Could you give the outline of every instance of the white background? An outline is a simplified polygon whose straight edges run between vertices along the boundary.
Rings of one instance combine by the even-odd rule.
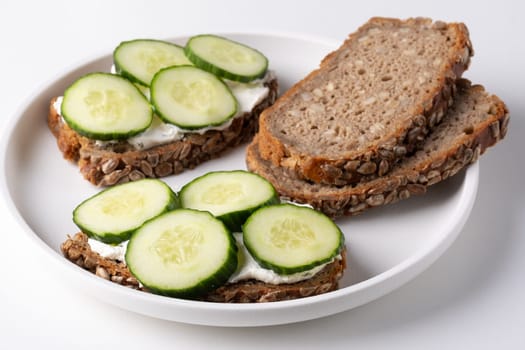
[[[221,348],[235,349],[255,348],[314,349],[318,348],[405,349],[525,349],[525,210],[522,180],[524,172],[525,96],[525,50],[523,8],[518,1],[370,1],[351,2],[335,1],[182,1],[22,1],[0,3],[0,97],[2,108],[1,126],[31,93],[63,71],[95,55],[108,53],[121,41],[140,37],[163,38],[189,34],[225,32],[293,32],[342,40],[371,16],[389,16],[396,17],[425,16],[448,21],[462,21],[468,25],[475,50],[471,67],[465,76],[503,98],[511,112],[510,131],[505,140],[482,157],[479,192],[472,214],[458,239],[442,257],[419,277],[387,296],[361,307],[322,319],[282,326],[237,329],[195,326],[157,320],[118,309],[76,292],[61,276],[51,272],[46,259],[29,241],[2,202],[0,206],[1,227],[0,262],[0,349],[60,349],[70,347],[89,349],[94,347],[119,349]]]

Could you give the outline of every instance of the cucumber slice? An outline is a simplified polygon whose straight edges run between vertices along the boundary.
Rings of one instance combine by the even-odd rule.
[[[176,297],[193,298],[225,284],[237,267],[237,247],[232,236],[221,221],[214,217],[210,213],[188,209],[177,209],[160,216],[148,222],[135,232],[129,241],[125,258],[127,265],[132,273],[142,284],[155,293]]]
[[[280,204],[261,208],[251,215],[243,226],[243,239],[247,249],[255,260],[263,267],[274,270],[277,274],[286,275],[309,270],[319,265],[329,262],[339,254],[344,245],[344,237],[341,231],[333,221],[323,214],[313,209],[289,204]]]
[[[160,69],[171,66],[178,65],[191,65],[191,61],[185,56],[184,49],[180,46],[165,41],[148,39],[135,39],[137,40],[126,41],[122,42],[113,52],[113,56],[116,72],[132,81],[148,88],[153,77]]]
[[[221,220],[233,232],[241,232],[241,226],[246,220],[252,212],[261,207],[267,205],[279,203],[279,198],[277,193],[271,184],[265,179],[256,174],[240,170],[233,171],[221,171],[211,172],[195,179],[184,186],[179,193],[182,207],[208,211]]]
[[[198,35],[189,39],[184,49],[186,56],[197,66],[219,76],[230,80],[242,82],[249,82],[264,76],[268,67],[268,60],[263,54],[256,50],[243,44],[219,36],[211,35]]]
[[[128,80],[117,75],[106,73],[90,73],[80,78],[65,90],[61,110],[61,114],[69,126],[78,133],[91,139],[106,140],[126,139],[147,129],[151,123],[153,115],[153,111],[148,101],[135,85]]]
[[[144,179],[111,187],[102,191],[79,204],[73,211],[73,220],[78,227],[89,236],[106,243],[119,243],[129,239],[132,233],[146,221],[180,206],[178,198],[168,185],[158,179]]]
[[[198,129],[210,126],[221,125],[234,116],[237,110],[237,102],[230,89],[223,81],[213,74],[192,66],[176,66],[163,69],[155,75],[151,84],[151,100],[159,117],[168,123],[174,124],[185,129]]]

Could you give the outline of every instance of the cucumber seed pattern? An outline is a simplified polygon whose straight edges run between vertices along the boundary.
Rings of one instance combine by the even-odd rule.
[[[271,244],[276,247],[283,250],[300,248],[306,245],[310,245],[315,242],[315,235],[309,226],[293,218],[285,218],[285,219],[275,222],[270,231],[268,239]]]
[[[173,226],[173,228],[162,233],[158,239],[152,244],[151,248],[155,254],[159,256],[165,265],[174,264],[182,266],[192,262],[198,254],[201,246],[204,241],[203,232],[195,227],[195,225],[181,225]]]
[[[139,192],[131,190],[123,191],[121,193],[106,193],[101,209],[102,213],[116,217],[121,217],[139,215],[143,209],[145,205],[144,193]]]
[[[237,183],[220,183],[213,186],[208,189],[207,192],[202,194],[201,199],[203,203],[214,205],[219,205],[228,202],[235,202],[244,198],[244,192],[241,186]]]
[[[216,61],[228,64],[240,64],[253,63],[256,59],[254,55],[247,49],[242,48],[235,45],[230,44],[232,43],[216,42],[210,49],[210,54],[218,60]]]
[[[158,48],[153,48],[149,49],[142,49],[138,54],[138,60],[143,63],[143,65],[149,75],[150,73],[151,77],[161,69],[172,65],[179,64],[187,64],[190,62],[183,59],[179,56],[172,54],[168,53],[167,50],[163,50]]]
[[[110,89],[103,90],[90,90],[84,100],[86,106],[90,113],[98,122],[109,125],[120,119],[125,115],[127,108],[132,102],[132,98],[123,92]]]
[[[214,99],[216,99],[215,90],[213,84],[206,80],[201,80],[189,82],[178,80],[173,83],[170,90],[172,99],[179,104],[190,110],[196,111],[207,114],[213,106]]]

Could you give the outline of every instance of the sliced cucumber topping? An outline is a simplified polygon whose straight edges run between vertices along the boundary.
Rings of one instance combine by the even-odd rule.
[[[237,110],[237,102],[231,91],[225,83],[216,76],[201,69],[191,66],[176,66],[163,69],[155,75],[151,84],[151,100],[159,117],[168,123],[174,124],[185,129],[198,129],[209,126],[221,125],[234,116]]]
[[[198,35],[189,39],[184,49],[186,56],[197,66],[219,76],[230,80],[242,82],[249,82],[265,75],[268,65],[268,60],[262,53],[252,48],[242,44],[219,36],[211,35]]]
[[[179,46],[165,41],[146,39],[136,39],[138,40],[124,41],[113,51],[113,56],[116,72],[136,83],[148,87],[153,77],[160,69],[171,66],[178,65],[191,65],[191,63],[185,55],[183,48]]]
[[[281,204],[261,208],[251,215],[243,226],[243,238],[246,247],[255,260],[262,266],[273,270],[279,274],[286,275],[309,270],[317,266],[330,261],[339,254],[344,244],[344,235],[333,221],[323,214],[307,207],[301,207],[290,204]]]
[[[84,201],[76,207],[73,213],[73,220],[80,229],[89,236],[106,243],[119,243],[128,239],[134,231],[146,221],[172,209],[179,207],[179,200],[175,193],[162,181],[155,179],[144,179],[115,186],[102,191]]]
[[[78,133],[89,138],[103,140],[126,139],[147,129],[151,123],[153,115],[152,109],[148,101],[135,85],[128,80],[117,75],[106,73],[91,73],[80,78],[65,90],[63,101],[61,107],[61,114],[69,126]]]
[[[245,171],[238,170],[234,171],[221,171],[211,172],[197,178],[184,186],[179,193],[181,201],[181,205],[186,208],[208,211],[223,221],[230,230],[237,232],[241,231],[241,226],[251,213],[262,206],[278,203],[279,201],[277,193],[271,184],[265,179],[255,174]]]
[[[230,276],[237,269],[237,247],[232,236],[221,221],[213,217],[210,213],[188,209],[176,209],[147,222],[133,234],[128,245],[125,260],[132,274],[145,286],[150,290],[156,293],[169,296],[193,298],[225,284]]]

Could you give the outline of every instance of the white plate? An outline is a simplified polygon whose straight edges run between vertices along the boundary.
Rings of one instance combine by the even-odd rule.
[[[459,233],[469,214],[477,191],[479,168],[476,164],[453,178],[435,186],[424,196],[413,198],[397,204],[372,210],[358,217],[337,220],[347,239],[349,266],[338,291],[298,300],[249,305],[210,303],[175,299],[135,291],[106,281],[79,268],[62,257],[58,248],[67,235],[77,231],[70,217],[72,209],[84,199],[99,191],[83,179],[75,166],[64,161],[46,124],[48,102],[51,97],[62,94],[65,87],[84,73],[95,71],[108,71],[111,64],[110,54],[89,61],[81,66],[66,72],[23,103],[19,111],[10,121],[2,139],[2,167],[4,196],[23,230],[41,251],[55,263],[56,270],[50,273],[61,273],[70,284],[112,305],[157,318],[195,324],[223,326],[250,326],[283,324],[323,317],[359,306],[382,296],[401,286],[433,263],[450,245]],[[339,45],[331,40],[292,35],[242,34],[224,34],[229,37],[257,48],[268,56],[271,68],[277,72],[283,91],[318,65],[321,58]],[[194,177],[211,170],[245,168],[243,147],[182,174],[166,178],[167,182],[176,189]],[[177,38],[176,42],[184,44],[186,38]]]

